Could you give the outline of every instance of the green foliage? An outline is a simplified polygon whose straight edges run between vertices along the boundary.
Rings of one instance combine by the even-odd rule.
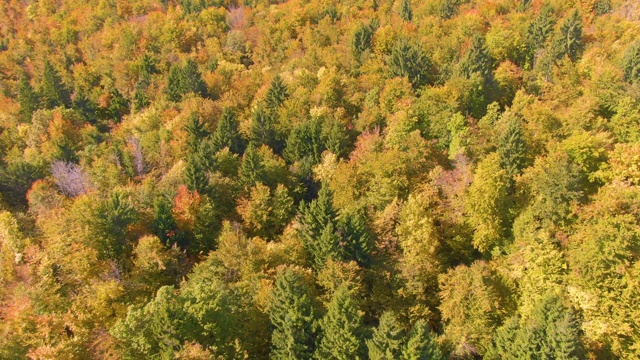
[[[355,29],[351,38],[350,45],[352,54],[356,59],[360,60],[363,53],[371,48],[373,35],[380,24],[374,19],[369,22],[368,24],[362,23]]]
[[[51,109],[59,106],[68,107],[71,105],[71,101],[69,92],[57,71],[49,61],[45,61],[42,81],[38,92],[40,96],[41,106],[42,108]]]
[[[310,359],[314,351],[315,332],[314,327],[314,314],[309,293],[300,276],[290,269],[288,269],[278,274],[272,292],[272,298],[268,312],[273,326],[272,341],[270,359]]]
[[[420,45],[415,43],[411,43],[403,39],[396,42],[391,51],[391,53],[387,58],[387,65],[393,76],[407,77],[414,89],[418,89],[428,84],[432,83],[432,66],[431,61],[425,53]]]
[[[538,304],[532,317],[518,321],[517,317],[507,320],[503,326],[497,330],[496,340],[486,357],[492,359],[515,358],[542,359],[579,359],[581,352],[579,337],[579,325],[573,312],[565,308],[557,295],[549,294],[544,297],[543,301]]]
[[[34,111],[37,110],[40,103],[38,95],[30,84],[30,80],[26,74],[23,74],[19,80],[17,92],[17,98],[20,105],[20,115],[23,121],[27,121],[31,120],[31,116]]]
[[[511,120],[506,131],[501,135],[499,139],[497,152],[499,157],[500,167],[505,171],[508,178],[510,190],[508,191],[512,191],[514,177],[520,174],[526,164],[527,146],[524,133],[522,126],[517,118]]]
[[[207,97],[207,89],[197,65],[193,59],[188,59],[183,67],[181,72],[182,72],[180,80],[180,88],[182,94],[194,93],[203,97]]]
[[[238,122],[234,113],[231,109],[225,108],[219,121],[216,130],[213,134],[212,139],[212,143],[216,152],[226,148],[230,151],[236,154],[242,154],[245,149],[245,143],[238,130]]]
[[[527,34],[528,54],[527,59],[528,67],[532,67],[535,59],[536,53],[539,49],[543,48],[548,37],[553,33],[553,29],[556,23],[555,12],[553,8],[548,4],[544,4],[541,8],[539,13],[530,25]]]
[[[624,77],[627,82],[632,83],[636,83],[640,82],[640,40],[637,40],[628,47],[625,51],[623,61],[623,65]]]
[[[411,8],[411,4],[410,0],[402,0],[400,6],[399,14],[402,19],[406,21],[411,21],[413,18],[413,13]]]
[[[429,328],[428,324],[424,320],[420,319],[414,325],[408,335],[406,343],[402,349],[402,359],[413,360],[444,360],[445,357],[439,348],[434,335]]]
[[[292,130],[286,142],[286,149],[283,155],[291,163],[307,158],[314,164],[320,161],[322,153],[325,149],[325,145],[322,136],[321,122],[316,119],[312,119],[299,125]]]
[[[270,147],[275,151],[278,152],[282,150],[282,144],[276,129],[276,120],[273,114],[266,111],[263,107],[258,107],[253,113],[252,115],[249,133],[249,143],[255,147],[259,147],[262,145],[266,145]]]
[[[256,149],[253,145],[249,145],[247,149],[244,154],[241,166],[240,175],[243,183],[247,186],[252,186],[259,183],[263,183],[266,175],[265,172],[265,168],[262,160]]]
[[[207,138],[210,134],[206,128],[204,123],[200,119],[197,113],[193,113],[188,117],[184,128],[187,133],[188,138],[187,143],[189,150],[192,153],[197,152],[200,145],[206,137]]]
[[[378,327],[374,329],[372,338],[366,341],[368,351],[369,359],[374,360],[391,359],[395,359],[399,358],[403,340],[404,333],[402,328],[391,312],[386,312],[381,315]]]
[[[578,10],[574,10],[562,24],[559,31],[555,36],[553,44],[556,59],[561,59],[567,55],[572,62],[577,61],[584,51],[584,46],[582,36],[582,20]]]
[[[323,359],[362,359],[367,357],[364,354],[365,350],[364,341],[364,327],[362,321],[362,316],[355,301],[346,286],[340,286],[335,292],[328,306],[326,314],[321,321],[321,337],[315,355],[316,358]]]
[[[475,73],[479,73],[484,80],[489,80],[492,74],[492,60],[488,52],[484,36],[476,35],[471,39],[471,46],[465,55],[460,65],[462,74],[468,78]]]
[[[273,111],[277,109],[289,96],[288,90],[286,85],[283,80],[278,74],[273,79],[265,97],[265,104],[266,108]]]

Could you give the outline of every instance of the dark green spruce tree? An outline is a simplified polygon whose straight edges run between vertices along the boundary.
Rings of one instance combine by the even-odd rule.
[[[280,152],[282,147],[278,138],[275,126],[276,121],[273,115],[260,106],[253,112],[250,128],[249,138],[250,142],[253,146],[258,147],[264,144],[272,148],[276,153]]]
[[[39,90],[41,105],[42,108],[51,109],[60,106],[69,107],[71,103],[70,95],[60,76],[53,66],[49,61],[45,61],[42,81]]]
[[[212,143],[216,152],[228,147],[230,151],[236,154],[242,154],[245,149],[245,143],[238,130],[239,125],[234,113],[231,109],[227,108],[223,110],[223,112],[216,129],[212,137]]]
[[[25,73],[20,76],[18,86],[17,97],[20,105],[20,109],[19,113],[22,121],[30,121],[32,116],[33,112],[37,110],[39,105],[39,99],[38,95],[30,83],[30,79],[26,73]]]
[[[584,45],[582,37],[582,27],[583,29],[582,19],[577,9],[571,13],[571,14],[563,23],[559,31],[556,35],[553,46],[554,46],[555,57],[558,59],[562,59],[563,57],[568,56],[572,62],[577,61],[584,51]]]
[[[272,292],[272,301],[268,310],[269,316],[273,327],[270,359],[309,359],[313,356],[315,339],[314,326],[314,315],[309,292],[299,276],[290,268],[278,274]]]
[[[527,146],[523,129],[519,119],[513,119],[509,124],[509,126],[505,132],[500,137],[497,150],[499,157],[501,166],[506,172],[511,181],[510,188],[513,186],[513,180],[516,175],[519,175],[526,164],[526,158]]]
[[[202,143],[211,133],[206,129],[205,124],[201,120],[197,113],[194,112],[190,114],[184,127],[184,129],[187,133],[187,145],[190,153],[196,152]]]
[[[391,53],[387,58],[387,64],[392,75],[396,77],[407,77],[415,90],[427,84],[431,83],[430,75],[430,71],[432,67],[431,61],[424,52],[419,44],[409,42],[405,40],[398,40],[392,49]]]
[[[625,52],[623,60],[623,64],[624,78],[626,82],[633,83],[640,83],[640,40],[636,40],[633,44],[629,46]]]
[[[265,97],[265,105],[268,109],[272,111],[277,109],[289,96],[288,89],[281,76],[276,75],[273,79]]]
[[[181,84],[182,74],[182,70],[179,64],[173,64],[170,69],[167,79],[167,83],[164,91],[169,101],[177,102],[181,101],[183,94]]]
[[[184,95],[190,93],[194,93],[202,97],[207,97],[207,89],[206,85],[198,68],[198,66],[194,60],[188,59],[185,64],[181,72],[180,83],[181,94]]]
[[[265,170],[264,165],[261,158],[256,149],[253,145],[249,145],[244,154],[241,166],[240,175],[242,183],[247,187],[251,187],[258,183],[264,183]]]
[[[413,14],[410,0],[402,0],[401,3],[400,7],[399,14],[402,19],[406,21],[412,21],[413,17]]]

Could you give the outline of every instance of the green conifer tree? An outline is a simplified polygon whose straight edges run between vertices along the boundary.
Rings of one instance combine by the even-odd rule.
[[[431,61],[423,51],[420,45],[410,43],[405,40],[398,40],[394,46],[391,53],[387,58],[387,64],[393,76],[402,77],[407,77],[415,90],[431,82],[430,75],[430,71],[432,67]]]
[[[282,78],[277,74],[273,79],[265,97],[265,105],[269,110],[274,111],[287,99],[289,95],[287,87]]]
[[[322,336],[315,355],[319,359],[328,359],[351,360],[362,359],[366,358],[363,334],[364,330],[362,322],[362,316],[346,285],[341,285],[335,292],[328,306],[327,313],[321,321]]]
[[[413,14],[410,0],[402,0],[401,2],[399,14],[402,19],[406,21],[412,21],[413,17]]]
[[[584,45],[582,37],[582,20],[577,8],[571,14],[564,22],[554,40],[554,51],[557,59],[561,59],[565,56],[568,56],[574,63],[581,56],[584,50]]]
[[[386,312],[381,315],[378,326],[374,329],[372,338],[366,341],[368,349],[369,360],[390,360],[400,358],[400,354],[404,337],[404,332],[397,320],[391,312]]]
[[[308,290],[303,284],[301,279],[292,269],[287,269],[277,276],[272,293],[272,300],[268,310],[269,316],[273,326],[272,341],[270,359],[310,359],[314,350],[314,321],[313,310]]]
[[[258,183],[264,183],[265,171],[264,165],[261,158],[256,149],[253,145],[249,145],[247,149],[244,154],[241,166],[240,174],[242,182],[246,187],[251,187]]]
[[[188,59],[185,64],[181,71],[180,82],[179,80],[180,87],[180,91],[182,95],[189,93],[194,93],[202,97],[207,97],[207,88],[205,83],[200,72],[196,63],[192,59]]]
[[[49,61],[45,61],[44,67],[43,76],[39,91],[41,103],[41,107],[48,109],[54,108],[58,106],[63,106],[67,107],[71,105],[70,95],[60,76],[53,66]]]
[[[230,151],[236,154],[243,154],[245,147],[244,139],[240,135],[238,128],[238,122],[235,115],[231,109],[225,108],[212,138],[212,143],[216,152],[228,147]]]
[[[193,112],[188,118],[184,128],[188,136],[187,140],[187,144],[189,151],[193,153],[197,151],[203,142],[210,134],[205,125],[201,120],[197,113]]]
[[[508,180],[508,189],[511,194],[513,191],[514,177],[520,174],[522,170],[526,165],[526,160],[527,146],[525,138],[524,131],[520,122],[518,119],[513,119],[509,124],[509,126],[506,131],[502,134],[499,140],[497,151],[499,157],[500,167],[505,170]]]
[[[253,113],[250,127],[249,138],[250,142],[253,146],[258,147],[264,144],[272,148],[274,151],[279,152],[281,147],[277,138],[275,126],[275,120],[273,116],[262,107],[258,107]]]
[[[636,40],[633,44],[629,46],[625,52],[623,62],[624,79],[630,83],[636,83],[640,82],[640,40]]]
[[[31,86],[29,78],[26,74],[22,74],[19,80],[18,87],[18,91],[17,98],[20,105],[20,115],[23,121],[30,121],[33,113],[38,108],[39,102],[39,98],[33,87]]]
[[[414,325],[410,332],[409,332],[407,340],[402,349],[402,354],[401,358],[405,360],[444,360],[445,357],[439,348],[434,335],[431,331],[425,320],[419,319]]]

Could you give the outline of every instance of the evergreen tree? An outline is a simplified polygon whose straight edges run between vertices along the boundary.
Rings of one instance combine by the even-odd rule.
[[[374,32],[377,28],[378,24],[377,22],[372,20],[371,23],[367,24],[361,23],[355,30],[352,36],[350,44],[351,52],[355,58],[359,60],[362,55],[366,50],[370,49]]]
[[[330,221],[324,228],[320,234],[320,236],[309,243],[307,247],[313,260],[314,269],[319,272],[324,268],[328,260],[339,261],[343,259],[340,243],[341,238],[337,235],[334,223]]]
[[[455,15],[460,2],[460,0],[442,0],[439,7],[438,8],[437,13],[438,11],[438,16],[443,19],[449,19],[453,17]]]
[[[633,44],[629,46],[625,52],[623,62],[624,79],[630,83],[636,83],[640,82],[640,40],[636,40]]]
[[[305,246],[308,247],[316,241],[324,231],[328,224],[334,223],[337,216],[332,203],[332,194],[327,185],[323,185],[318,194],[318,197],[309,204],[301,203],[300,210],[299,212],[301,216],[300,220],[302,225],[301,230]]]
[[[71,103],[70,95],[69,92],[63,83],[61,77],[49,61],[45,61],[42,82],[39,91],[42,108],[51,109],[60,106],[68,107]]]
[[[365,214],[361,211],[350,213],[345,213],[341,215],[338,224],[338,233],[340,234],[343,254],[345,259],[356,261],[360,266],[367,267],[371,264],[371,254],[372,246],[370,236],[367,227]]]
[[[490,79],[492,72],[492,60],[489,54],[484,37],[481,35],[477,35],[472,38],[472,43],[470,48],[465,55],[465,57],[461,63],[461,70],[465,77],[470,78],[475,73],[479,73],[482,78],[486,81]]]
[[[582,38],[582,19],[577,9],[572,12],[572,13],[564,22],[561,27],[559,32],[554,40],[554,49],[557,59],[561,59],[565,56],[568,56],[574,63],[581,56],[584,50],[584,46]]]
[[[200,149],[195,152],[188,155],[187,157],[185,175],[185,184],[190,191],[197,191],[201,194],[206,194],[209,188],[209,181],[208,179],[206,165],[203,159],[203,150]]]
[[[149,84],[144,81],[139,81],[136,85],[132,101],[133,105],[133,109],[135,112],[139,112],[145,108],[150,105],[150,100],[146,93],[146,89]]]
[[[411,8],[411,4],[410,0],[402,0],[401,2],[400,9],[399,13],[401,18],[406,21],[411,21],[413,18],[413,13]]]
[[[88,122],[95,124],[96,120],[97,113],[98,107],[91,99],[87,97],[84,91],[78,88],[75,92],[72,104],[72,108],[82,115],[83,118]]]
[[[164,91],[169,101],[178,102],[182,99],[182,95],[183,95],[181,82],[182,78],[182,70],[179,64],[173,64],[170,69],[167,80],[167,84]]]
[[[272,111],[276,110],[288,97],[289,95],[287,87],[282,78],[277,74],[273,79],[265,97],[265,104],[267,108]]]
[[[245,147],[244,140],[240,135],[238,128],[238,122],[235,115],[231,109],[225,108],[223,112],[212,138],[212,143],[216,152],[228,147],[230,151],[236,154],[243,154]]]
[[[185,64],[181,72],[180,80],[180,84],[181,94],[184,95],[190,93],[194,93],[202,97],[207,97],[207,89],[201,74],[196,63],[192,59],[188,59]]]
[[[256,149],[253,145],[249,145],[243,156],[240,173],[242,182],[245,186],[249,187],[253,186],[258,183],[263,183],[265,175],[265,169],[261,158]]]
[[[291,132],[287,140],[284,155],[285,159],[292,163],[305,158],[309,158],[314,165],[320,161],[322,153],[325,149],[322,137],[322,130],[320,121],[313,119],[302,123],[294,128]]]
[[[261,107],[259,107],[253,112],[250,128],[249,138],[250,142],[253,146],[258,147],[264,144],[272,148],[274,151],[278,152],[282,149],[278,140],[275,127],[275,118]]]
[[[288,269],[277,276],[272,293],[272,300],[268,310],[269,316],[273,326],[272,341],[270,359],[310,359],[313,353],[314,345],[313,310],[308,290],[303,284],[301,279],[292,269]]]
[[[552,32],[556,23],[555,12],[553,8],[548,4],[544,4],[541,9],[538,15],[531,24],[528,29],[527,38],[527,51],[526,64],[529,68],[533,67],[533,64],[536,52],[543,47],[547,39]]]
[[[516,175],[519,175],[526,164],[526,158],[527,146],[523,129],[519,119],[513,119],[509,124],[509,126],[506,131],[502,134],[499,140],[497,151],[499,157],[500,167],[505,170],[506,174],[508,177],[508,186],[509,192],[513,192],[514,181],[513,180]]]
[[[316,358],[321,359],[332,359],[347,360],[362,359],[366,358],[363,337],[364,330],[362,322],[362,316],[346,285],[342,285],[335,292],[328,306],[327,313],[321,321],[322,336],[316,352]]]
[[[114,87],[110,93],[109,106],[107,110],[111,118],[118,122],[122,120],[122,116],[129,113],[129,101]]]
[[[414,325],[412,329],[408,334],[408,338],[402,349],[402,359],[407,360],[445,360],[445,357],[439,348],[434,335],[429,328],[428,324],[424,320],[420,319]]]
[[[410,43],[405,40],[398,40],[394,46],[391,53],[387,58],[387,64],[393,76],[403,77],[407,77],[415,90],[429,83],[430,83],[430,71],[432,66],[431,61],[423,51],[420,45]]]
[[[188,118],[184,128],[187,133],[187,144],[190,152],[195,153],[203,142],[210,134],[206,128],[204,123],[200,119],[199,115],[197,113],[193,112]]]
[[[372,339],[366,341],[368,351],[369,359],[374,360],[390,360],[399,359],[404,336],[402,328],[394,316],[391,312],[386,312],[381,315],[378,327],[374,329]]]
[[[152,228],[154,232],[166,246],[170,247],[175,243],[181,246],[184,246],[182,234],[178,228],[172,213],[172,204],[169,199],[159,195],[154,201],[153,206],[153,219]]]
[[[22,74],[19,80],[18,87],[18,91],[17,98],[20,105],[20,115],[23,121],[30,121],[32,115],[34,111],[38,109],[39,101],[38,95],[30,84],[30,80],[26,74]]]

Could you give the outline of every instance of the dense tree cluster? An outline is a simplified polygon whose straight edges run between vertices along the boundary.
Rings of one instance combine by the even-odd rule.
[[[635,0],[344,0],[242,0],[28,1],[6,0],[0,6],[0,359],[634,359],[640,356],[640,10]]]

